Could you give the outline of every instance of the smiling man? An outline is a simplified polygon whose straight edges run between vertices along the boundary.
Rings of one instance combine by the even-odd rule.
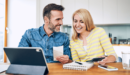
[[[53,60],[53,47],[63,46],[63,51],[64,55],[62,55],[55,58],[59,61],[57,62],[59,62],[63,63],[63,64],[68,62],[71,58],[71,55],[69,47],[69,39],[66,34],[60,32],[60,26],[63,25],[62,18],[63,20],[63,13],[64,7],[60,5],[52,4],[48,4],[43,10],[43,16],[45,24],[43,24],[43,26],[33,29],[35,28],[29,29],[28,29],[22,37],[22,38],[19,44],[19,47],[40,47],[42,48],[46,58],[46,61],[49,63],[53,63],[58,61],[56,61]]]

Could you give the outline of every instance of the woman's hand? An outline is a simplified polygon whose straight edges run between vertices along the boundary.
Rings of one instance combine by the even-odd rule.
[[[110,55],[106,57],[105,56],[101,56],[106,58],[104,58],[104,59],[98,62],[99,64],[104,65],[107,63],[115,62],[116,60],[115,56],[111,55]]]
[[[99,64],[104,65],[107,63],[108,59],[106,56],[105,58],[100,61],[98,61]]]

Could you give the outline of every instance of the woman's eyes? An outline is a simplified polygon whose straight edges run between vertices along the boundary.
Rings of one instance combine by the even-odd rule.
[[[77,23],[77,20],[75,20],[74,23]],[[82,21],[80,21],[80,23],[85,23]]]
[[[81,21],[79,22],[83,23],[85,22]]]

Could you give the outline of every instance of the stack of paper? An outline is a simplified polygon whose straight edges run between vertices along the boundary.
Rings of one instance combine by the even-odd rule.
[[[93,63],[86,62],[82,62],[76,63],[78,62],[71,62],[73,63],[68,63],[63,65],[63,69],[67,69],[80,70],[87,70],[93,66]]]

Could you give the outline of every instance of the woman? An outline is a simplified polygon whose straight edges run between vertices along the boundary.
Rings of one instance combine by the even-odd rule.
[[[116,61],[116,59],[117,57],[112,45],[111,44],[109,39],[105,31],[103,31],[105,30],[99,27],[96,27],[93,22],[92,18],[88,10],[84,9],[80,9],[76,11],[75,11],[72,17],[73,21],[73,26],[74,34],[72,36],[72,40],[70,42],[71,53],[72,55],[73,61],[77,61],[84,62],[92,59],[93,58],[97,57],[101,57],[105,56],[105,52],[107,55],[107,57],[101,61],[99,61],[99,64],[105,65],[103,64],[108,63]]]

